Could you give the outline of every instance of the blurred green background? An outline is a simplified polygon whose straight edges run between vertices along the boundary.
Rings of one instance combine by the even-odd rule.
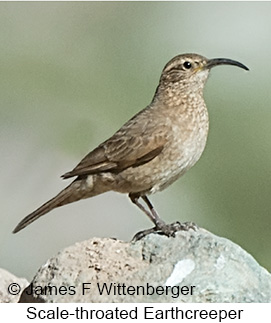
[[[59,250],[76,242],[93,237],[114,237],[129,241],[137,231],[150,227],[152,223],[129,200],[125,195],[109,193],[55,210],[14,236],[11,232],[19,220],[53,196],[68,183],[61,180],[60,175],[72,169],[91,149],[111,135],[127,120],[150,102],[158,82],[162,68],[175,55],[187,52],[195,52],[210,58],[225,57],[240,61],[250,67],[250,72],[228,66],[213,69],[205,90],[205,96],[210,116],[210,131],[207,147],[199,163],[181,179],[166,190],[150,198],[165,221],[192,221],[214,233],[232,240],[253,255],[260,264],[271,271],[271,96],[270,86],[271,64],[271,3],[263,2],[73,2],[40,2],[10,3],[0,2],[0,140],[1,162],[0,173],[1,185],[0,266],[19,276],[31,279],[39,267]]]

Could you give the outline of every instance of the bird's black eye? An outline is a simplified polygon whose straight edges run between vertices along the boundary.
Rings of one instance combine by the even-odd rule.
[[[189,61],[185,61],[183,64],[183,65],[185,69],[189,69],[193,66],[192,65]]]

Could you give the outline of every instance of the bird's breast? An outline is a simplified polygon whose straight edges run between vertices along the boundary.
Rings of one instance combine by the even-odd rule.
[[[209,126],[208,113],[204,103],[200,108],[191,111],[181,115],[175,115],[175,118],[171,118],[167,121],[168,125],[168,140],[162,152],[153,162],[153,176],[158,179],[149,192],[152,193],[162,190],[180,177],[198,161],[204,150],[207,139]]]
[[[116,176],[116,181],[117,185],[114,190],[122,192],[141,192],[145,194],[150,194],[164,189],[181,176],[198,161],[204,149],[206,143],[208,132],[208,113],[204,104],[196,109],[190,109],[186,111],[174,111],[174,113],[163,111],[164,115],[162,119],[163,123],[154,127],[154,131],[161,136],[161,132],[165,132],[162,137],[164,142],[162,151],[150,161],[135,167],[129,167]]]

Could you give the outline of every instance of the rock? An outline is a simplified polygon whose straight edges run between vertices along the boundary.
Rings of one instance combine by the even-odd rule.
[[[154,234],[150,234],[138,242],[130,243],[112,239],[103,239],[95,238],[78,243],[63,250],[41,267],[28,288],[28,296],[25,289],[20,302],[132,302],[271,302],[271,275],[255,261],[253,257],[237,245],[226,239],[215,236],[203,229],[195,231],[191,230],[187,232],[182,231],[177,233],[175,238]]]
[[[29,282],[24,278],[19,278],[15,276],[7,271],[1,268],[0,269],[0,303],[14,303],[19,301],[20,295],[25,288],[25,287],[29,285]]]

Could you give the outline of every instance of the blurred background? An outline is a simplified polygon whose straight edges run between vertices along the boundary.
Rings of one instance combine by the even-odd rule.
[[[0,2],[0,150],[1,156],[0,183],[0,266],[19,276],[31,279],[39,267],[59,250],[72,244],[93,237],[115,237],[128,242],[137,231],[153,226],[147,217],[134,206],[125,195],[109,193],[54,210],[16,235],[11,233],[17,223],[25,216],[57,193],[70,182],[60,179],[61,175],[70,170],[91,150],[114,133],[121,125],[150,102],[156,88],[162,68],[175,55],[187,52],[195,52],[210,58],[223,57],[239,60],[250,68],[249,73],[229,65],[213,69],[205,90],[205,99],[210,113],[210,132],[206,149],[200,161],[183,177],[166,190],[150,197],[162,218],[168,222],[178,221],[192,221],[215,234],[232,240],[250,253],[262,266],[271,271],[271,106],[270,78],[271,72],[271,3],[261,2],[81,2],[22,2]]]

